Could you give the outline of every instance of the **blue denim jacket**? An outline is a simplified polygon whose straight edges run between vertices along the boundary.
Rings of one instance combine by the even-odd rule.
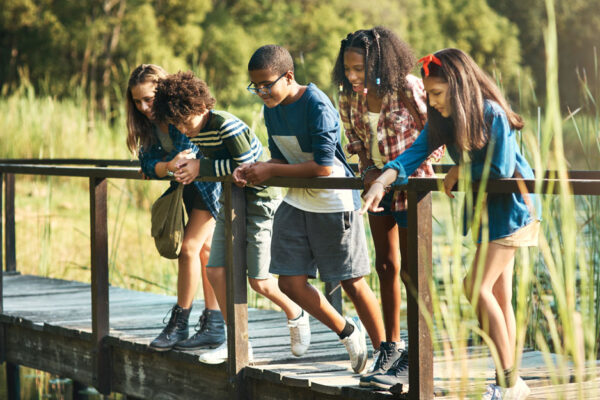
[[[514,177],[517,172],[525,179],[533,179],[534,175],[530,166],[520,152],[516,142],[515,132],[510,126],[504,110],[495,102],[486,99],[485,104],[484,116],[490,130],[490,140],[483,148],[469,153],[472,179],[477,180],[481,179],[489,144],[493,141],[489,179],[497,179]],[[489,226],[489,241],[508,236],[541,216],[541,208],[537,196],[533,194],[528,195],[531,202],[534,206],[536,215],[531,215],[522,193],[487,193],[487,206]],[[384,166],[383,170],[391,168],[398,171],[398,177],[393,185],[405,185],[413,172],[429,155],[433,150],[428,141],[428,124],[423,130],[410,148],[405,151],[398,157]],[[461,152],[454,143],[446,143],[449,155],[457,165],[461,158]],[[465,210],[465,235],[470,224],[466,224],[467,210]],[[477,241],[481,242],[481,231]]]
[[[155,172],[155,166],[158,162],[169,161],[182,151],[191,148],[196,155],[196,158],[203,158],[198,148],[183,134],[176,129],[169,129],[169,134],[174,146],[174,150],[169,153],[165,151],[157,137],[154,144],[147,149],[141,147],[139,151],[139,158],[141,165],[142,172],[147,176],[154,179],[159,179]],[[193,184],[201,195],[211,215],[216,219],[220,208],[219,198],[221,193],[221,182],[204,182],[194,181]],[[176,187],[177,182],[172,181],[170,186],[163,195],[167,194]]]

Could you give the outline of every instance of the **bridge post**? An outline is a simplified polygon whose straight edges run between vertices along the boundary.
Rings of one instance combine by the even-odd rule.
[[[108,261],[107,214],[107,180],[103,178],[91,177],[89,181],[90,201],[91,259],[92,331],[92,343],[95,348],[94,352],[95,368],[93,378],[94,386],[103,394],[110,394],[110,384],[111,373],[110,366],[110,356],[109,349],[103,346],[104,340],[109,334],[109,284]]]
[[[432,316],[432,309],[430,287],[432,272],[432,213],[431,192],[419,192],[408,190],[408,265],[409,281],[407,285],[407,306],[408,328],[409,358],[409,388],[408,399],[432,400],[434,396],[433,373],[433,350],[430,330],[423,311]]]
[[[227,329],[228,363],[228,372],[232,393],[232,399],[246,399],[246,395],[243,378],[243,368],[248,365],[248,319],[246,273],[247,268],[246,261],[246,216],[245,189],[238,187],[229,181],[224,181],[223,185],[224,195],[226,247],[227,305],[228,324]]]
[[[5,174],[5,254],[6,260],[5,271],[8,273],[16,273],[16,262],[15,239],[15,174]]]

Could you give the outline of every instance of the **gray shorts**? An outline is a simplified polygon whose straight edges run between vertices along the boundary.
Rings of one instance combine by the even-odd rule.
[[[317,269],[322,281],[329,282],[336,282],[364,276],[370,274],[370,265],[367,250],[363,219],[356,211],[329,213],[316,213],[304,211],[282,202],[275,215],[273,229],[273,237],[271,245],[271,261],[270,272],[277,275],[290,276],[307,275],[312,278],[317,277]]]
[[[252,190],[246,189],[246,254],[247,276],[256,279],[269,279],[270,249],[273,221],[273,217],[280,202],[280,198],[271,198],[258,196]],[[211,248],[209,259],[207,267],[226,267],[225,234],[225,207],[222,207],[217,217]]]

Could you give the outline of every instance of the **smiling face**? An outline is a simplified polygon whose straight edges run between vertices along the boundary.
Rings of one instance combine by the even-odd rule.
[[[266,90],[267,93],[258,93],[258,95],[269,109],[281,104],[285,105],[293,101],[291,94],[291,84],[293,80],[293,72],[289,71],[283,76],[269,69],[259,69],[257,70],[250,70],[249,75],[251,83],[256,89],[264,88],[270,85],[270,90]]]
[[[358,50],[350,49],[344,52],[344,70],[346,78],[352,86],[353,91],[358,92],[362,92],[364,88],[365,72],[364,54],[363,54]]]
[[[131,93],[134,104],[137,110],[145,116],[150,120],[153,120],[152,113],[152,107],[155,95],[156,83],[152,81],[147,81],[136,85],[131,88]]]
[[[447,118],[451,116],[451,110],[448,95],[449,84],[444,80],[442,78],[430,76],[431,77],[424,77],[423,80],[424,87],[428,95],[429,105],[437,110],[443,117]]]

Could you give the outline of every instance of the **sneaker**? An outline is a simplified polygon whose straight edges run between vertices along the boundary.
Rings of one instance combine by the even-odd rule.
[[[404,349],[400,349],[398,345],[400,343],[392,342],[382,342],[378,351],[374,354],[374,362],[369,372],[360,378],[360,387],[372,387],[371,383],[376,375],[385,375],[392,366],[394,366],[397,360],[405,353],[407,353]],[[375,357],[376,353],[377,357]]]
[[[222,344],[226,340],[225,329],[225,325],[222,314],[219,310],[214,310],[204,309],[195,328],[196,332],[193,336],[185,340],[178,342],[174,347],[179,350],[197,350],[205,348],[215,348]]]
[[[311,333],[309,321],[309,314],[303,310],[301,316],[294,320],[288,320],[288,326],[290,331],[291,349],[292,354],[299,357],[305,354],[309,347],[311,338]]]
[[[149,347],[156,351],[167,351],[172,349],[177,343],[186,339],[189,335],[188,320],[191,309],[192,308],[184,309],[175,304],[169,312],[168,311],[163,319],[163,323],[167,323],[165,327],[158,337],[153,340],[149,345]],[[170,312],[171,313],[168,323],[165,321]]]
[[[385,373],[378,374],[374,374],[368,379],[369,386],[380,389],[389,390],[392,386],[408,384],[408,351],[404,350],[399,350],[400,355]]]
[[[210,351],[204,353],[199,356],[199,361],[206,364],[220,364],[227,361],[228,355],[227,340],[221,344],[221,345],[214,349]],[[248,342],[248,360],[249,362],[253,361],[253,351],[250,342]]]
[[[363,371],[366,365],[368,354],[366,344],[365,332],[364,331],[361,323],[357,316],[352,318],[353,319],[346,318],[347,321],[354,326],[354,330],[350,336],[340,340],[345,346],[350,358],[352,368],[355,373],[359,373]]]
[[[524,382],[520,376],[516,381],[515,385],[509,388],[506,388],[493,384],[488,385],[485,392],[482,397],[482,400],[521,400],[526,399],[529,395],[531,391],[525,382]]]
[[[373,351],[373,358],[372,363],[367,370],[367,374],[369,374],[373,372],[377,367],[379,359],[380,350],[378,349]]]

